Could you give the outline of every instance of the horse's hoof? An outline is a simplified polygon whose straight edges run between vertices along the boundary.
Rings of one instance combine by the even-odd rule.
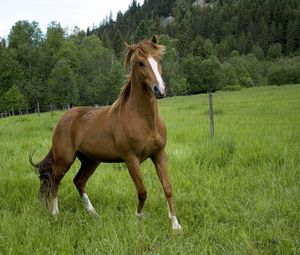
[[[91,210],[87,210],[88,213],[93,216],[98,217],[99,217],[99,215],[96,211],[95,209]]]
[[[171,216],[172,225],[172,229],[177,231],[181,231],[182,229],[182,228],[178,221],[176,216]]]
[[[172,224],[172,229],[175,231],[182,231],[182,228],[180,224]]]
[[[143,212],[138,213],[136,210],[135,214],[138,220],[141,220],[143,216]]]
[[[59,214],[59,210],[53,210],[51,213],[52,216],[55,217]]]

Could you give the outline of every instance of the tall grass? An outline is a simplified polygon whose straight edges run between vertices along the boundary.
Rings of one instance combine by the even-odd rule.
[[[35,156],[36,162],[44,157],[50,148],[52,130],[62,113],[56,112],[53,120],[48,112],[40,116],[32,115],[0,119],[0,254],[300,254],[300,202],[299,181],[300,159],[300,85],[279,87],[264,87],[244,90],[236,92],[222,92],[214,94],[215,126],[215,137],[210,139],[207,95],[167,98],[159,102],[160,112],[167,125],[168,135],[169,172],[174,191],[174,198],[178,216],[183,228],[182,233],[173,233],[167,214],[165,198],[152,164],[148,161],[142,164],[142,174],[149,194],[144,208],[145,218],[138,223],[134,214],[137,202],[135,188],[127,172],[121,164],[101,164],[87,185],[87,192],[100,216],[96,218],[86,214],[72,180],[80,166],[78,160],[62,181],[59,192],[60,215],[54,219],[48,214],[38,197],[39,181],[28,161],[28,155],[32,150],[36,150]]]

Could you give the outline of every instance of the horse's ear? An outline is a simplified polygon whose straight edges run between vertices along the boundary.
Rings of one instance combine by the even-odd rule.
[[[127,48],[128,52],[127,51],[126,55],[125,59],[124,64],[126,68],[129,68],[132,54],[133,54],[133,47],[126,42],[124,40],[125,51]]]
[[[133,51],[134,50],[134,46],[130,45],[126,42],[124,40],[124,44],[126,48],[130,51]]]
[[[154,33],[152,36],[152,42],[156,44],[157,42],[157,37]]]

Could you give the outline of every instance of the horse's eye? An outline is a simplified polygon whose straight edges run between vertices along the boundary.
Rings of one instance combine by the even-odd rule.
[[[139,61],[141,62],[138,63],[140,67],[144,67],[145,66],[143,62]]]

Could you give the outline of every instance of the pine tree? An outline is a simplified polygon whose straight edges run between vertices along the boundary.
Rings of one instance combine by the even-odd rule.
[[[245,53],[246,54],[250,53],[252,49],[253,45],[252,34],[250,33],[248,33],[246,37]]]
[[[246,46],[247,42],[246,37],[244,32],[243,31],[238,41],[238,49],[241,54],[245,54],[246,52]]]
[[[277,30],[275,22],[273,21],[270,26],[270,43],[274,43],[278,42],[277,34]]]
[[[264,19],[264,17],[261,17],[257,25],[257,29],[258,33],[259,43],[265,54],[268,48],[269,42],[269,38],[268,27]]]
[[[118,57],[116,58],[120,58],[122,55],[122,54],[124,47],[124,41],[121,34],[120,30],[118,29],[114,34],[112,42],[112,48],[114,52],[114,54]]]
[[[296,48],[297,42],[297,37],[296,39],[297,33],[297,26],[295,20],[289,20],[287,27],[286,38],[287,42],[286,43],[286,52],[291,55]]]
[[[134,39],[136,43],[137,43],[144,39],[148,37],[149,32],[148,29],[148,25],[147,25],[145,20],[142,20],[136,30],[134,35]]]
[[[276,42],[281,43],[283,46],[284,40],[284,31],[282,23],[279,23],[277,26],[276,38]]]

